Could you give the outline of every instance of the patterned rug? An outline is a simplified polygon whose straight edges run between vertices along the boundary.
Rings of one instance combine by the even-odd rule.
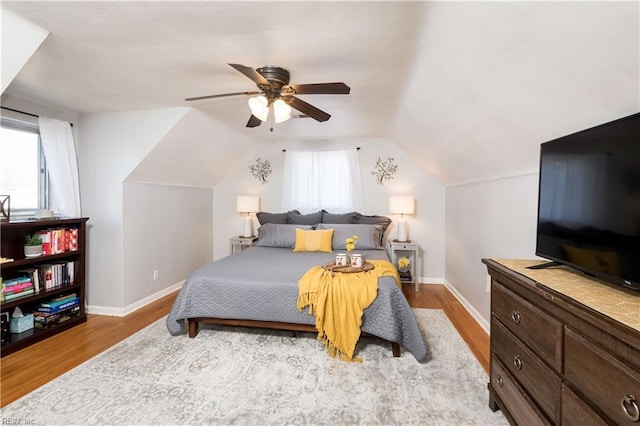
[[[488,406],[487,376],[441,310],[413,309],[430,349],[429,359],[419,364],[409,352],[403,352],[401,358],[393,358],[388,344],[372,338],[361,339],[356,352],[365,359],[362,364],[344,362],[329,358],[322,345],[313,334],[204,325],[195,340],[184,336],[170,337],[162,319],[60,377],[2,409],[3,423],[7,418],[15,424],[104,425],[195,424],[349,424],[508,425],[501,412],[492,413]]]

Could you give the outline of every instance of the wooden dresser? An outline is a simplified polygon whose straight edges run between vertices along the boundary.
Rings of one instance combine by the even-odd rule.
[[[640,425],[640,294],[605,283],[563,266],[532,270],[526,267],[543,263],[538,260],[483,259],[491,276],[491,360],[489,390],[489,404],[494,411],[500,408],[512,424],[523,425],[547,424],[552,425]]]

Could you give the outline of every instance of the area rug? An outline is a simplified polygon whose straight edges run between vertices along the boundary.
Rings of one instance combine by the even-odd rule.
[[[390,345],[374,338],[364,338],[358,343],[357,354],[364,359],[363,363],[349,363],[329,358],[324,348],[313,334],[217,326],[203,326],[195,340],[182,336],[170,336],[162,319],[49,383],[2,409],[2,419],[22,420],[20,424],[99,425],[202,424],[333,424],[508,425],[501,412],[492,413],[488,406],[487,375],[441,310],[413,309],[431,352],[427,360],[419,364],[409,352],[403,352],[401,358],[392,358]]]

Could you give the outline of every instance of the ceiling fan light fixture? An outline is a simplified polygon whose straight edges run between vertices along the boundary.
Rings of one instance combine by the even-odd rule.
[[[281,123],[291,118],[292,108],[285,102],[281,99],[277,99],[273,104],[274,115],[274,119],[275,123]]]
[[[266,97],[262,95],[258,96],[249,98],[248,103],[250,109],[252,114],[263,122],[267,121],[269,110],[268,101]]]

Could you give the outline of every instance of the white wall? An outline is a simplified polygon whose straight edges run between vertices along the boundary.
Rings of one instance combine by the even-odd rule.
[[[450,187],[446,188],[446,283],[461,300],[468,302],[466,306],[487,331],[490,318],[490,294],[486,290],[487,269],[481,262],[481,258],[519,258],[530,259],[534,258],[537,209],[538,179],[537,172],[523,175]]]
[[[141,301],[152,300],[173,290],[176,283],[180,283],[194,270],[211,262],[212,256],[212,218],[213,194],[212,189],[148,184],[124,183],[123,229],[123,248],[124,258],[123,301],[126,313],[139,305]],[[158,278],[154,279],[153,271],[158,271]]]
[[[78,121],[78,155],[83,216],[89,216],[88,229],[88,266],[87,297],[89,310],[97,313],[124,306],[123,253],[123,192],[124,180],[135,167],[176,123],[183,115],[186,110],[183,108],[133,112],[82,114]]]
[[[214,259],[230,255],[229,238],[240,234],[243,228],[242,217],[235,211],[236,195],[258,195],[261,199],[261,210],[271,212],[281,212],[283,173],[285,155],[282,149],[307,149],[350,148],[361,147],[359,154],[365,206],[362,213],[390,216],[394,221],[398,218],[388,214],[388,195],[414,195],[416,199],[416,214],[407,218],[409,237],[421,244],[422,258],[420,275],[423,282],[444,282],[444,187],[434,179],[423,172],[411,157],[401,150],[389,139],[355,139],[353,140],[267,142],[255,145],[215,187],[214,200]],[[377,184],[371,174],[377,157],[384,159],[392,156],[399,168],[393,180],[385,181],[383,185]],[[251,175],[249,168],[257,158],[270,160],[273,172],[268,183],[262,184]],[[392,239],[395,235],[395,224],[392,224],[388,233]],[[254,232],[257,227],[257,223],[254,217]]]
[[[0,31],[1,29],[1,42],[2,60],[0,65],[1,89],[2,94],[18,73],[50,33],[46,30],[2,7]]]

